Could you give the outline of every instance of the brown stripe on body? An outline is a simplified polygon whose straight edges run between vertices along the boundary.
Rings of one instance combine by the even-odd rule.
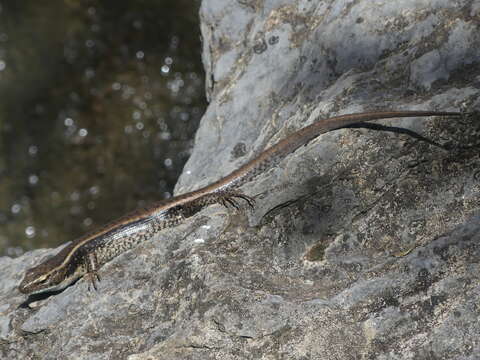
[[[184,205],[190,205],[194,200],[199,200],[199,208],[213,203],[215,199],[214,194],[223,191],[228,191],[233,188],[240,186],[276,163],[282,158],[317,136],[332,130],[339,129],[358,122],[378,120],[397,117],[406,117],[460,115],[459,113],[422,111],[394,111],[390,112],[373,112],[343,115],[321,120],[297,131],[264,151],[258,156],[230,174],[215,182],[198,190],[155,203],[145,208],[137,210],[109,223],[104,226],[77,239],[60,251],[54,258],[50,259],[50,264],[57,266],[63,266],[80,247],[96,238],[104,235],[111,231],[116,230],[124,226],[143,219],[147,219],[152,217],[157,218],[161,217],[163,212],[168,217],[167,210]],[[208,198],[212,194],[212,199]]]

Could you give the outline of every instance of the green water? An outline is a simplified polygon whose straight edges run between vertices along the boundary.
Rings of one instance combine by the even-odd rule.
[[[52,247],[70,240],[137,207],[169,196],[192,147],[192,139],[205,106],[203,76],[200,54],[200,36],[198,20],[199,1],[190,0],[164,1],[153,0],[137,1],[76,1],[0,0],[0,255],[18,255],[27,250],[39,247]]]

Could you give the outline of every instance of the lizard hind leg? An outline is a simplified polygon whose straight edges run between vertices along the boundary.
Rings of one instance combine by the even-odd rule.
[[[239,201],[237,200],[241,199],[245,201],[251,209],[254,209],[255,203],[255,199],[242,193],[234,191],[229,191],[225,192],[217,193],[218,199],[216,202],[228,208],[228,205],[230,205],[237,209],[238,209],[240,208]]]
[[[254,209],[255,203],[255,199],[240,192],[234,191],[225,191],[215,194],[217,197],[216,203],[223,205],[227,209],[231,206],[237,210],[241,209],[239,201],[240,199],[245,201],[251,209]],[[227,216],[227,223],[224,227],[220,234],[224,234],[232,224],[233,217],[229,213]]]
[[[199,198],[194,201],[191,201],[185,204],[179,205],[175,211],[179,212],[183,218],[188,218],[194,215],[207,206],[214,204],[218,204],[222,205],[227,208],[232,207],[236,209],[240,209],[240,204],[239,199],[244,200],[253,210],[255,202],[255,199],[242,193],[228,190],[229,191],[225,191],[213,192],[206,194]]]

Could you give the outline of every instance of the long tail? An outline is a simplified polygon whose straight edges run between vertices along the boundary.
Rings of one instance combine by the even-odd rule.
[[[203,193],[208,193],[222,191],[238,187],[249,181],[256,176],[280,161],[284,157],[293,152],[302,145],[307,143],[318,136],[333,130],[344,128],[350,125],[362,122],[391,118],[421,117],[434,116],[461,116],[463,113],[455,112],[415,111],[387,111],[383,112],[371,112],[343,115],[320,120],[306,127],[301,129],[264,151],[257,157],[225,177],[210,185],[200,190]]]

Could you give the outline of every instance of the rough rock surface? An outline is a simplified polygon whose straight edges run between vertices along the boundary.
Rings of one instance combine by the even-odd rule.
[[[383,123],[412,129],[439,142],[450,144],[454,150],[445,151],[403,135],[359,129],[345,129],[320,136],[241,189],[257,198],[256,210],[229,211],[213,205],[178,227],[166,231],[101,268],[100,292],[89,292],[83,279],[59,294],[25,305],[25,298],[15,289],[27,268],[55,250],[36,250],[16,259],[0,258],[0,358],[9,359],[355,359],[455,359],[472,360],[480,358],[480,117],[475,114],[459,121],[447,118],[392,120]],[[177,186],[177,193],[189,191],[218,179],[296,129],[323,117],[375,109],[480,110],[480,4],[472,0],[399,1],[289,0],[203,0],[201,14],[207,89],[211,102],[198,131],[195,149]]]

